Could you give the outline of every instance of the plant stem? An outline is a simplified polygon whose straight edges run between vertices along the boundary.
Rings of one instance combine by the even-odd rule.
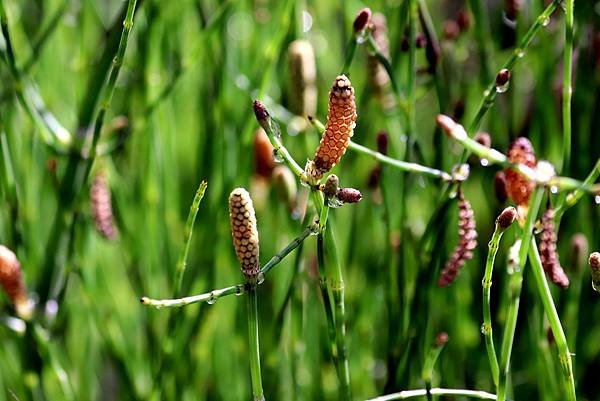
[[[493,400],[497,399],[496,395],[482,391],[473,390],[438,388],[432,388],[431,390],[423,389],[407,390],[396,393],[378,397],[366,401],[388,401],[406,399],[425,396],[429,394],[434,395],[459,396],[469,397],[478,399]]]
[[[485,338],[486,348],[490,365],[493,381],[496,387],[498,386],[499,370],[498,362],[494,346],[492,325],[490,307],[490,297],[492,282],[492,274],[495,259],[503,232],[496,221],[494,233],[488,245],[489,248],[486,262],[484,277],[482,281],[483,293],[483,323],[482,330]]]
[[[176,270],[175,285],[173,295],[175,297],[181,296],[181,289],[186,268],[187,260],[194,224],[200,204],[204,196],[205,191],[208,185],[206,181],[202,181],[197,190],[188,215],[184,231],[184,244],[177,263]]]
[[[259,337],[258,324],[257,301],[257,287],[254,285],[250,285],[247,294],[247,310],[249,337],[250,359],[251,380],[252,384],[253,400],[256,401],[265,401],[262,385],[260,362]]]
[[[555,209],[555,220],[558,221],[560,220],[565,211],[577,203],[583,196],[586,191],[582,188],[593,184],[600,174],[600,158],[599,158],[591,171],[582,183],[582,187],[575,190],[567,195],[563,202]]]
[[[395,159],[354,142],[350,140],[348,149],[355,151],[355,152],[369,156],[381,162],[394,167],[402,171],[418,174],[421,174],[441,179],[445,181],[452,181],[452,176],[447,172],[415,163],[402,161],[402,160]],[[315,126],[318,131],[324,131],[325,128],[322,122],[312,116],[308,120]]]
[[[533,235],[533,228],[543,197],[545,189],[539,186],[535,191],[530,201],[528,213],[526,220],[522,229],[519,248],[518,259],[512,269],[509,285],[509,302],[504,333],[501,350],[500,363],[500,369],[497,389],[498,401],[504,401],[506,398],[506,389],[515,331],[517,322],[520,299],[520,295],[522,284],[523,271],[527,258],[527,254],[530,242]]]
[[[436,362],[439,356],[445,345],[445,343],[441,344],[434,344],[431,348],[425,360],[422,375],[423,380],[425,381],[426,389],[430,390],[433,377],[433,371]],[[428,394],[429,399],[430,394]]]
[[[559,359],[567,400],[572,401],[576,401],[576,396],[571,355],[568,347],[567,340],[550,291],[541,262],[535,239],[533,237],[530,239],[529,258],[532,268],[533,274],[540,297],[553,334],[556,342],[559,354]]]
[[[536,19],[536,20],[523,37],[508,59],[505,62],[500,69],[506,69],[511,70],[519,59],[523,57],[525,51],[529,46],[535,36],[547,22],[552,14],[561,2],[561,0],[553,0]],[[488,87],[484,92],[484,97],[475,117],[470,125],[468,131],[470,137],[480,128],[482,120],[486,113],[493,105],[497,95],[495,77],[493,77],[492,81]],[[467,160],[468,154],[466,151],[463,155],[463,160]]]
[[[344,60],[344,64],[342,67],[340,74],[349,76],[349,68],[353,60],[355,52],[357,45],[357,41],[356,34],[353,33],[346,47],[346,51]]]
[[[153,299],[146,297],[141,297],[141,304],[154,307],[159,309],[163,308],[180,307],[199,302],[206,302],[213,303],[220,298],[233,294],[240,295],[248,291],[244,283],[235,285],[197,295],[175,299]],[[275,266],[281,262],[284,258],[301,244],[310,234],[318,231],[318,225],[315,223],[307,227],[298,237],[293,240],[283,249],[269,260],[261,269],[261,273],[264,277]]]
[[[573,43],[574,0],[564,0],[565,14],[565,42],[563,62],[563,76],[562,99],[563,144],[563,154],[562,167],[561,171],[563,174],[568,173],[569,169],[571,154],[571,110],[572,88]]]

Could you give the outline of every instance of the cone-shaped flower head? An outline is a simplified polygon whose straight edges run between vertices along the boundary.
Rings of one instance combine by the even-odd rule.
[[[357,116],[355,101],[354,90],[349,79],[344,75],[339,75],[335,80],[329,94],[329,111],[324,133],[322,137],[314,158],[307,163],[305,170],[310,180],[315,183],[327,172],[336,165],[344,154],[348,146],[353,133]]]
[[[593,252],[589,257],[589,261],[590,269],[592,280],[592,285],[595,291],[600,292],[600,252]]]
[[[289,63],[291,83],[291,107],[293,112],[298,115],[306,116],[315,114],[317,103],[317,93],[316,80],[317,74],[315,57],[313,48],[310,42],[305,40],[296,40],[289,45],[288,52]]]
[[[236,253],[241,265],[242,272],[250,282],[255,282],[260,272],[259,255],[259,238],[255,213],[252,201],[248,192],[243,188],[236,188],[231,193],[229,199],[230,220],[234,246]]]
[[[24,319],[28,319],[31,315],[33,311],[33,304],[29,299],[23,279],[19,261],[16,256],[11,250],[0,244],[0,284],[9,298],[14,304],[17,314]]]
[[[535,187],[535,183],[523,176],[513,169],[509,168],[505,170],[506,188],[507,195],[519,206],[526,206]],[[510,162],[523,164],[531,168],[536,167],[536,159],[532,144],[527,138],[519,137],[510,145],[508,152],[508,158]]]

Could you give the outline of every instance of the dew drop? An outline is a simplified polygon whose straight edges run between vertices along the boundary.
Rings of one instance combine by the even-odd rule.
[[[487,167],[489,165],[489,161],[486,159],[482,159],[481,158],[480,163],[483,167]]]
[[[244,285],[238,285],[236,288],[235,296],[240,296],[244,294]]]
[[[515,50],[516,54],[517,57],[520,58],[524,57],[525,53],[525,51],[524,50],[519,48]]]
[[[504,93],[508,90],[509,86],[509,82],[508,82],[503,85],[496,85],[496,92],[499,93]]]
[[[600,195],[596,195],[594,198],[594,200],[596,204],[600,204]]]
[[[549,17],[542,17],[540,22],[543,27],[547,27],[549,25],[550,19]]]
[[[217,299],[214,295],[211,294],[210,298],[206,301],[209,305],[214,305],[216,303]]]
[[[592,281],[592,287],[596,292],[600,292],[600,281]]]
[[[550,187],[550,192],[554,194],[558,193],[558,187],[554,185]]]
[[[280,151],[276,149],[274,149],[273,152],[273,158],[276,163],[282,163],[284,160],[283,156],[282,156]]]
[[[265,279],[265,277],[263,273],[262,272],[258,274],[257,279],[257,284],[259,285],[263,283],[264,283]]]

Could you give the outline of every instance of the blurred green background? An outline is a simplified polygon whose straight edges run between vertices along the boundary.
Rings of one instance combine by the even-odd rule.
[[[406,29],[405,1],[178,1],[138,0],[135,22],[99,145],[118,144],[97,158],[91,172],[104,171],[112,194],[118,238],[109,242],[96,232],[89,206],[88,182],[68,210],[74,218],[62,259],[69,279],[57,307],[40,305],[47,322],[24,334],[11,329],[12,309],[4,294],[0,300],[0,400],[250,400],[246,307],[239,297],[227,297],[212,305],[192,305],[178,311],[156,310],[139,305],[140,295],[166,299],[172,295],[173,278],[189,207],[201,179],[209,183],[195,223],[183,293],[196,294],[242,281],[229,230],[227,197],[234,187],[247,187],[255,200],[263,263],[297,236],[312,216],[311,209],[303,223],[277,195],[271,183],[255,174],[254,137],[257,127],[251,100],[260,98],[282,125],[284,142],[300,165],[313,155],[319,134],[309,126],[297,133],[289,114],[291,86],[286,48],[294,39],[305,38],[314,46],[318,75],[317,118],[326,121],[328,89],[342,67],[355,13],[366,6],[387,16],[392,64],[401,89],[408,84],[408,53],[402,50]],[[481,278],[495,217],[503,207],[493,192],[495,167],[485,168],[471,159],[471,177],[462,187],[475,212],[480,246],[452,286],[437,288],[438,273],[456,243],[456,206],[452,203],[434,227],[436,241],[430,253],[421,239],[443,192],[441,182],[385,168],[378,188],[367,185],[376,161],[349,151],[335,170],[343,185],[361,189],[363,201],[331,211],[346,283],[347,332],[352,389],[356,400],[403,389],[422,388],[422,362],[437,332],[446,331],[450,339],[435,368],[434,386],[494,390],[482,335]],[[17,252],[31,293],[41,288],[52,238],[68,156],[44,144],[41,131],[16,99],[18,90],[38,94],[62,126],[82,141],[88,136],[99,105],[99,95],[115,53],[127,5],[126,1],[3,0],[22,87],[16,86],[5,57],[0,64],[0,133],[14,170],[17,198],[0,184],[0,242]],[[513,69],[509,92],[502,94],[483,122],[494,147],[503,151],[515,136],[529,136],[539,158],[552,161],[563,175],[584,179],[600,155],[600,2],[576,2],[572,163],[561,167],[562,137],[560,106],[565,16],[560,7]],[[463,150],[449,139],[436,137],[435,115],[443,111],[468,125],[480,105],[482,93],[515,46],[501,21],[505,2],[427,1],[441,49],[436,76],[429,73],[424,49],[417,49],[416,140],[421,152],[408,152],[409,159],[449,171]],[[286,258],[259,289],[260,337],[266,398],[272,400],[337,400],[337,378],[328,347],[326,325],[318,283],[315,237],[309,237],[300,250]],[[600,302],[591,287],[586,265],[574,262],[570,237],[581,231],[594,251],[600,246],[600,208],[592,197],[586,197],[564,216],[559,233],[560,258],[572,281],[569,290],[552,290],[573,354],[579,399],[599,401],[600,337]],[[526,268],[510,378],[512,399],[562,400],[556,346],[548,340],[542,305]],[[396,111],[385,111],[367,89],[366,46],[358,46],[349,76],[356,90],[358,117],[354,141],[374,149],[377,131],[388,130],[391,157],[400,157],[406,142],[406,123]],[[502,240],[494,275],[492,311],[496,342],[501,338],[506,308],[506,251],[517,235],[513,229]],[[517,42],[544,7],[542,0],[523,3],[514,32]],[[460,10],[467,11],[471,23],[455,37],[449,31]],[[388,296],[392,271],[397,271],[397,297]],[[404,186],[406,190],[406,212],[398,206]],[[482,7],[485,20],[474,18],[473,7]],[[299,203],[308,195],[299,187]],[[390,207],[381,203],[382,191]],[[7,42],[0,39],[4,56]]]

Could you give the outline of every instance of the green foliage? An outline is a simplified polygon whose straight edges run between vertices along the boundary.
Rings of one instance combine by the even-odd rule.
[[[17,253],[29,291],[39,303],[35,317],[22,328],[6,295],[0,295],[0,400],[250,400],[252,394],[245,294],[175,309],[156,310],[139,304],[140,297],[166,298],[204,293],[244,282],[231,242],[227,198],[232,188],[247,187],[256,206],[262,265],[292,242],[317,218],[308,188],[299,185],[298,210],[291,211],[270,182],[255,173],[254,134],[258,127],[252,108],[254,98],[263,101],[283,132],[280,140],[300,166],[313,155],[321,131],[306,122],[297,135],[298,120],[288,112],[293,96],[286,49],[294,39],[309,39],[316,52],[318,93],[317,120],[326,121],[328,88],[342,69],[348,73],[356,92],[358,117],[353,142],[375,150],[378,131],[388,131],[390,160],[354,145],[334,169],[342,186],[361,189],[362,202],[328,210],[327,235],[308,235],[257,287],[262,384],[267,400],[336,400],[341,389],[335,350],[346,343],[351,392],[356,400],[427,386],[496,392],[481,326],[483,319],[481,282],[496,217],[504,207],[493,194],[495,166],[483,167],[478,158],[470,158],[471,174],[461,187],[476,213],[479,246],[452,286],[437,287],[438,276],[456,243],[455,187],[440,179],[465,157],[464,148],[435,127],[436,114],[454,115],[472,136],[479,125],[491,134],[493,147],[503,152],[516,136],[530,137],[538,158],[551,161],[561,174],[582,181],[599,162],[599,18],[586,2],[577,3],[574,14],[573,63],[571,133],[565,135],[561,115],[570,116],[562,97],[565,18],[558,1],[548,22],[536,18],[544,11],[543,1],[525,2],[516,22],[516,40],[506,47],[501,3],[474,0],[462,3],[472,22],[455,40],[444,37],[445,22],[457,18],[457,2],[385,0],[379,2],[160,0],[117,1],[1,0],[0,73],[0,243]],[[562,324],[571,354],[578,400],[598,399],[597,371],[600,358],[600,305],[585,268],[576,261],[570,242],[574,233],[583,233],[594,251],[600,242],[600,196],[584,195],[573,207],[560,209],[559,253],[572,285],[567,290],[550,289],[561,322],[551,317],[553,331]],[[509,399],[566,400],[558,346],[548,339],[549,322],[545,314],[552,300],[540,295],[544,276],[528,264],[523,267],[523,281],[506,391]],[[352,20],[364,5],[387,16],[391,61],[388,65],[397,88],[395,108],[385,109],[368,84],[367,56],[375,41],[358,42],[348,68],[344,65],[353,42]],[[504,234],[493,269],[490,305],[494,344],[499,352],[511,299],[506,251],[521,234],[513,228]],[[92,178],[100,170],[107,176],[118,237],[110,242],[96,231],[88,194]],[[440,45],[439,62],[433,75],[425,51],[412,42],[402,51],[403,38],[417,38],[430,22]],[[321,287],[317,240],[325,237],[326,269],[345,289]],[[507,60],[512,74],[507,93],[484,93]],[[187,215],[201,180],[209,182],[204,197],[196,198],[197,218]],[[322,300],[329,293],[336,334],[331,332]],[[442,352],[431,344],[442,330],[450,337]],[[381,168],[379,186],[367,185],[375,168]],[[544,195],[552,205],[563,205],[564,195]],[[526,49],[515,47],[537,26]]]

